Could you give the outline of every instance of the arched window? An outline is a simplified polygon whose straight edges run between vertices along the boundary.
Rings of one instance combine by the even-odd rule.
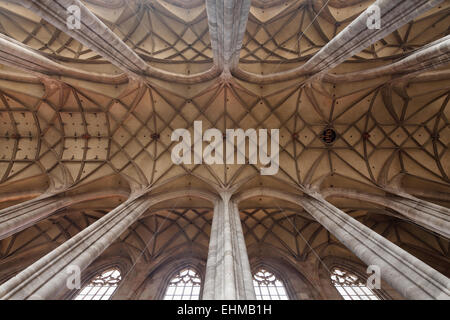
[[[345,300],[379,300],[379,297],[360,280],[358,276],[344,269],[339,267],[335,267],[332,271],[331,279],[333,284]]]
[[[94,278],[79,292],[75,298],[75,300],[109,300],[112,295],[115,291],[117,289],[118,285],[122,278],[121,273],[117,268],[112,268],[102,272]]]
[[[254,287],[256,295],[257,300],[288,300],[288,296],[284,285],[274,274],[270,272],[262,268],[254,274],[253,279]]]
[[[176,274],[170,281],[167,288],[164,298],[164,300],[199,300],[200,296],[201,283],[201,279],[197,272],[191,268],[186,268]]]

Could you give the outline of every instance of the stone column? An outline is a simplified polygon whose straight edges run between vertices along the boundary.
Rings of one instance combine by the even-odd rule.
[[[51,195],[44,195],[37,198],[26,201],[4,209],[0,210],[0,240],[8,237],[30,226],[40,220],[50,212],[55,212],[60,206],[58,203],[58,198]],[[31,219],[30,214],[35,217]],[[60,202],[63,199],[59,199]]]
[[[131,197],[131,198],[79,233],[8,281],[0,287],[0,299],[50,299],[56,296],[65,289],[67,290],[68,266],[78,266],[81,271],[87,267],[133,223],[150,207],[153,202],[145,196]]]
[[[313,196],[300,199],[301,204],[308,213],[312,216],[352,252],[368,265],[376,265],[380,267],[382,278],[398,291],[406,298],[411,299],[450,299],[450,279],[438,272],[421,261],[354,219],[344,212],[335,207],[322,198],[319,194],[310,194]]]
[[[204,300],[255,300],[256,296],[254,291],[252,275],[251,271],[238,208],[236,203],[231,200],[231,192],[221,192],[221,198],[215,202],[214,213],[211,231],[203,297]]]
[[[35,199],[34,199],[0,210],[0,240],[19,232],[44,219],[50,216],[61,209],[71,205],[86,201],[111,197],[116,196],[121,196],[128,197],[128,193],[120,190],[107,190],[99,192],[80,194],[72,196],[56,195],[47,194]]]
[[[392,198],[385,198],[394,202],[391,208],[402,214],[418,224],[447,238],[450,239],[450,209],[415,197],[405,193],[399,193]]]
[[[245,34],[247,22],[251,4],[251,0],[206,0],[206,9],[208,17],[209,30],[214,59],[214,62],[220,69],[228,72],[233,69],[238,65],[240,52],[244,35]]]
[[[321,194],[326,197],[333,196],[341,197],[351,199],[355,199],[387,207],[397,212],[413,222],[425,228],[441,235],[450,240],[450,209],[422,200],[403,192],[395,192],[395,195],[391,196],[382,196],[360,192],[353,190],[337,188],[330,189],[327,189]]]

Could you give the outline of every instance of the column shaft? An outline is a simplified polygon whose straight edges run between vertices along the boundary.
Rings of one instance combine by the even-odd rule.
[[[414,197],[410,195],[403,196],[399,195],[392,200],[393,204],[392,208],[418,224],[447,238],[450,239],[450,209]]]
[[[256,299],[248,256],[238,209],[237,204],[230,200],[232,193],[222,193],[222,198],[215,203],[214,214],[211,232],[203,297],[206,300],[233,300]]]
[[[211,43],[214,56],[214,62],[220,69],[228,72],[238,66],[240,51],[242,46],[242,42],[245,32],[251,4],[251,0],[207,0],[206,5]]]
[[[82,202],[91,200],[107,198],[117,196],[128,196],[127,192],[119,190],[106,190],[101,192],[79,194],[74,196],[56,195],[45,195],[38,198],[34,199],[0,210],[0,240],[12,235],[25,229],[50,216],[59,210],[68,206]]]
[[[61,207],[61,199],[54,196],[48,196],[46,197],[40,197],[0,210],[0,240],[8,237],[32,225],[38,221],[48,216],[48,212],[54,212]]]
[[[0,287],[0,299],[48,299],[53,297],[66,288],[66,283],[69,276],[67,269],[68,266],[78,266],[81,271],[87,267],[133,223],[150,207],[151,201],[146,197],[141,197],[137,198],[131,198],[79,233],[8,281]]]
[[[381,205],[396,211],[411,221],[427,229],[437,233],[449,239],[450,239],[450,209],[422,200],[408,194],[402,192],[398,192],[393,196],[383,196],[360,192],[354,190],[338,188],[326,189],[322,194],[326,197],[333,196],[360,200],[379,205]]]
[[[450,280],[446,277],[405,251],[351,217],[347,214],[332,205],[318,195],[313,198],[305,198],[301,200],[301,204],[307,212],[319,222],[332,234],[352,252],[368,265],[376,265],[380,267],[381,273],[381,277],[405,297],[411,299],[450,299]]]

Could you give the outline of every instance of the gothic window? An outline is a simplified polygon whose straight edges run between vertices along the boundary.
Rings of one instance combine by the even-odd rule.
[[[186,268],[176,274],[170,281],[167,288],[165,295],[164,300],[199,300],[200,294],[201,284],[201,280],[199,274],[191,268]]]
[[[254,274],[253,278],[253,282],[257,300],[288,300],[287,292],[283,283],[272,273],[263,268]]]
[[[94,278],[79,292],[75,298],[75,300],[109,300],[117,288],[122,278],[121,273],[117,268],[112,268],[105,271],[98,275]]]
[[[345,300],[379,300],[379,297],[360,280],[358,276],[342,268],[335,267],[332,272],[331,279],[333,284]]]

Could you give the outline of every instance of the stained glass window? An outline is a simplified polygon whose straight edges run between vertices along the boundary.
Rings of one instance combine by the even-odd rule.
[[[260,269],[253,277],[253,282],[257,300],[288,300],[287,292],[283,283],[272,273],[264,269]]]
[[[335,267],[332,272],[331,279],[333,284],[345,300],[379,300],[379,297],[359,279],[359,277],[352,273],[342,268]]]
[[[105,271],[98,275],[94,278],[79,292],[75,298],[75,300],[109,300],[117,288],[122,278],[120,272],[117,268],[113,268]]]
[[[177,273],[170,281],[165,294],[164,300],[199,300],[200,294],[201,285],[201,281],[200,277],[197,272],[190,268],[187,268]]]

